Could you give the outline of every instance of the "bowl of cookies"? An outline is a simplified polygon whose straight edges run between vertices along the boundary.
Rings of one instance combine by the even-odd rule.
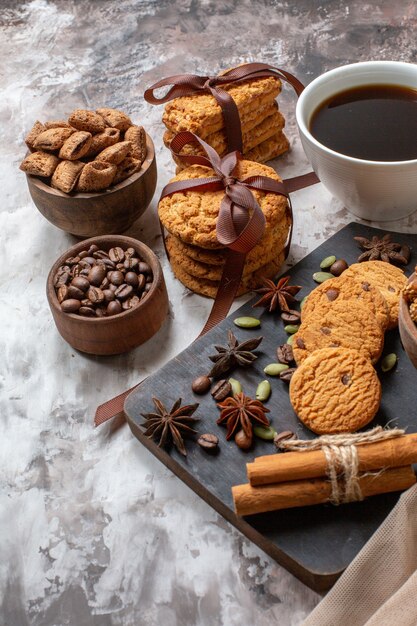
[[[26,173],[29,190],[35,205],[46,219],[62,230],[83,238],[107,234],[117,234],[125,231],[142,215],[150,203],[155,192],[157,176],[154,144],[142,126],[133,124],[129,116],[121,111],[109,108],[102,108],[95,111],[79,109],[73,111],[67,120],[56,120],[43,123],[37,121],[25,139],[29,151],[19,168]]]
[[[108,235],[88,239],[76,244],[59,257],[50,270],[47,281],[47,298],[57,329],[65,341],[79,351],[96,355],[110,355],[126,352],[144,343],[157,332],[167,317],[168,309],[168,299],[164,277],[158,258],[148,246],[131,237]]]
[[[407,285],[403,290],[400,302],[399,317],[399,328],[402,344],[407,354],[416,369],[417,367],[417,266],[415,272],[409,279]]]

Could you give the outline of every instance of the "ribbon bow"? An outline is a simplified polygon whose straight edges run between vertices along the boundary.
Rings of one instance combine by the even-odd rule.
[[[216,227],[216,235],[219,243],[239,253],[245,254],[254,247],[262,236],[265,229],[265,217],[255,197],[250,189],[256,189],[267,192],[288,196],[284,183],[262,176],[251,176],[241,180],[234,177],[234,171],[241,156],[237,151],[231,152],[221,158],[213,148],[193,133],[186,131],[177,134],[172,141],[170,147],[175,156],[181,159],[188,164],[198,164],[212,168],[217,175],[212,177],[175,181],[167,184],[162,191],[161,198],[174,193],[187,190],[204,191],[216,191],[224,189],[225,193],[220,206]],[[189,155],[182,155],[181,150],[185,145],[197,142],[203,148],[207,156]]]
[[[178,97],[194,95],[200,92],[209,92],[213,95],[223,111],[228,147],[230,151],[236,150],[243,151],[242,136],[239,112],[236,104],[228,92],[221,88],[224,84],[239,83],[243,81],[269,77],[279,78],[291,84],[298,96],[303,90],[305,86],[294,76],[285,70],[263,63],[254,62],[246,64],[229,70],[218,76],[201,76],[190,74],[182,74],[168,77],[157,82],[147,89],[144,94],[145,100],[152,104],[162,104]],[[166,94],[159,98],[155,96],[154,89],[172,85]]]

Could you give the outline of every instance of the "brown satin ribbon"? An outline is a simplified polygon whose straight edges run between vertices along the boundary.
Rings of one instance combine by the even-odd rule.
[[[230,69],[220,75],[214,76],[201,76],[190,74],[182,74],[168,77],[157,82],[145,91],[144,97],[147,102],[153,104],[163,104],[173,99],[184,96],[195,95],[202,92],[208,92],[212,94],[222,109],[229,152],[236,150],[243,152],[242,134],[239,114],[237,106],[230,94],[221,87],[227,84],[239,83],[243,81],[269,77],[274,77],[288,82],[299,96],[304,88],[303,84],[292,74],[282,69],[263,63],[254,62]],[[167,93],[161,97],[155,96],[154,91],[167,86],[171,86]]]

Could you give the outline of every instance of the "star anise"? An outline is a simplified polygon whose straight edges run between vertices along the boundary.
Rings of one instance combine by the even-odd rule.
[[[290,304],[296,302],[296,298],[294,296],[301,290],[302,286],[288,285],[290,278],[291,277],[287,276],[278,280],[277,283],[267,278],[262,278],[261,282],[263,286],[253,291],[262,295],[262,296],[252,307],[265,307],[271,312],[276,310],[288,312],[290,309]]]
[[[251,351],[256,349],[262,341],[263,337],[252,338],[241,343],[239,343],[233,332],[229,329],[227,346],[214,346],[218,354],[209,356],[210,360],[215,363],[208,375],[210,377],[217,378],[230,370],[237,365],[247,366],[257,359],[257,356]]]
[[[242,392],[235,395],[236,396],[226,398],[223,402],[216,404],[221,410],[220,416],[216,423],[220,425],[226,423],[227,427],[226,439],[229,440],[242,428],[247,437],[252,437],[252,421],[266,427],[269,427],[269,421],[265,414],[270,411],[258,400],[254,400],[247,396]]]
[[[196,435],[196,431],[190,426],[197,422],[199,418],[191,417],[199,405],[198,403],[191,405],[185,405],[181,407],[182,398],[179,398],[174,404],[169,412],[162,402],[154,396],[152,399],[157,411],[153,413],[140,414],[145,418],[145,422],[140,425],[146,428],[144,435],[158,441],[158,446],[161,447],[173,443],[179,452],[185,456],[187,455],[183,439],[184,436]]]
[[[370,239],[358,236],[353,238],[358,242],[359,247],[364,251],[358,258],[359,262],[365,261],[380,260],[389,263],[394,263],[400,265],[407,265],[410,257],[410,249],[405,243],[404,245],[391,241],[391,235],[388,233],[381,238],[377,236],[374,236]]]

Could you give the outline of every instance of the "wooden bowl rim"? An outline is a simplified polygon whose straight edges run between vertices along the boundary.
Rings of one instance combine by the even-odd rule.
[[[403,295],[401,295],[400,305],[399,320],[410,333],[414,341],[417,343],[417,325],[413,321],[410,316],[408,304]],[[417,278],[417,274],[413,273],[409,278],[407,284],[409,284]]]
[[[151,248],[139,240],[129,237],[121,235],[104,235],[97,236],[81,241],[70,248],[59,257],[52,266],[47,278],[46,288],[47,292],[47,298],[50,305],[56,311],[58,315],[64,315],[80,323],[93,324],[102,323],[113,324],[119,321],[123,321],[127,316],[138,315],[142,309],[147,308],[161,280],[164,281],[163,271],[160,262],[158,258]],[[152,268],[153,274],[152,286],[148,293],[148,296],[139,302],[139,304],[135,307],[109,317],[93,318],[86,317],[72,313],[65,313],[61,308],[58,301],[53,283],[53,278],[59,266],[64,264],[66,258],[73,256],[86,247],[94,244],[99,245],[99,242],[107,244],[111,243],[110,247],[121,244],[127,247],[134,247],[139,254],[144,250],[154,264]]]
[[[146,138],[147,152],[145,159],[139,171],[133,174],[123,181],[107,189],[100,192],[77,192],[65,193],[48,185],[42,178],[31,174],[25,174],[28,180],[28,184],[32,184],[40,190],[53,196],[68,198],[92,198],[111,195],[139,180],[148,171],[155,159],[155,147],[152,139],[145,130]]]

